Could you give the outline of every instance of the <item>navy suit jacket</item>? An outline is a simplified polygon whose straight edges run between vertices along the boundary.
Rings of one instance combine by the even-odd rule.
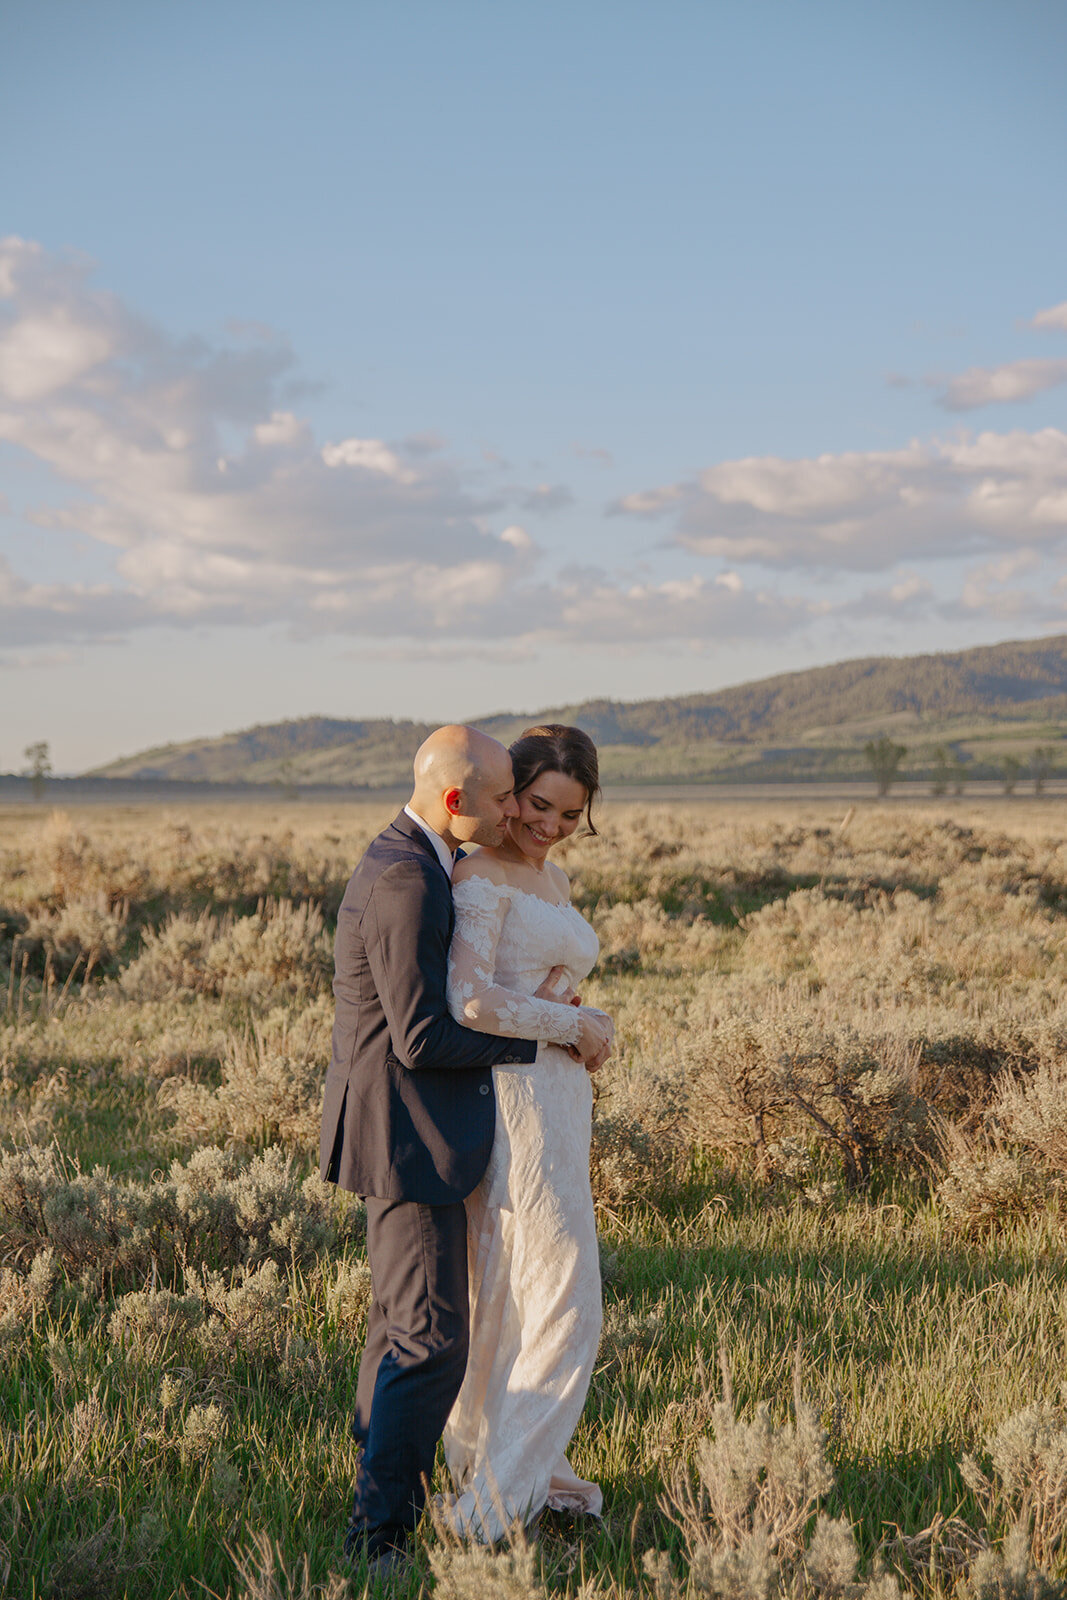
[[[325,1088],[320,1156],[321,1177],[363,1196],[437,1204],[455,1203],[471,1193],[484,1173],[493,1143],[495,1108],[491,1069],[496,1062],[533,1063],[537,1043],[470,1031],[451,1018],[446,1001],[447,958],[454,924],[451,884],[426,834],[403,812],[371,844],[348,883],[339,913],[335,949],[335,1017],[331,1060]]]

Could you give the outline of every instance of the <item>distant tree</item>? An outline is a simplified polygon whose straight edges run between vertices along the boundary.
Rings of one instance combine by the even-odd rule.
[[[944,745],[939,745],[933,752],[933,758],[931,791],[934,796],[942,796],[947,793],[953,770],[952,758]]]
[[[1055,757],[1055,750],[1048,746],[1039,746],[1034,749],[1031,756],[1030,767],[1034,785],[1034,793],[1039,796],[1043,791],[1046,780],[1051,776],[1054,767]]]
[[[279,776],[275,781],[281,789],[284,799],[288,802],[293,802],[299,799],[295,763],[291,757],[287,757],[280,763]]]
[[[1009,796],[1013,793],[1022,771],[1022,762],[1016,757],[1009,754],[1003,757],[1001,763],[1001,770],[1004,793]]]
[[[967,774],[965,758],[955,751],[952,762],[952,778],[951,782],[952,792],[956,797],[962,795]]]
[[[49,745],[47,741],[38,741],[25,748],[23,754],[29,764],[24,773],[30,777],[34,799],[38,801],[43,800],[47,779],[53,770],[50,758]]]
[[[907,752],[906,747],[898,744],[883,734],[876,740],[868,741],[864,748],[866,757],[872,769],[876,782],[879,796],[885,796],[896,778],[900,763]]]

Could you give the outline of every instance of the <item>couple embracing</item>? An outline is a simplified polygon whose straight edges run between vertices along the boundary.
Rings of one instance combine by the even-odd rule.
[[[553,725],[529,729],[509,750],[476,729],[448,726],[433,733],[416,754],[413,800],[371,844],[349,882],[339,914],[335,958],[336,1017],[323,1112],[322,1176],[365,1198],[372,1291],[353,1430],[362,1447],[346,1549],[383,1575],[404,1566],[441,1436],[456,1492],[439,1509],[456,1532],[493,1541],[515,1521],[533,1522],[545,1506],[599,1515],[601,1491],[576,1477],[564,1454],[583,1407],[599,1340],[601,1307],[598,1255],[588,1167],[592,1073],[607,1059],[613,1036],[611,1020],[573,994],[597,956],[597,936],[569,901],[568,877],[547,855],[590,814],[599,787],[595,746],[579,729]]]

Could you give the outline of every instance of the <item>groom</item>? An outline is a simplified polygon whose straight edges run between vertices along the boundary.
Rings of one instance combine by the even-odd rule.
[[[451,890],[452,857],[459,844],[499,845],[509,817],[518,816],[510,758],[504,746],[473,728],[448,726],[431,734],[416,754],[413,800],[370,846],[351,877],[339,912],[335,951],[336,1017],[324,1100],[321,1151],[321,1176],[365,1198],[373,1294],[359,1375],[353,1432],[363,1446],[346,1545],[349,1555],[365,1554],[380,1575],[400,1567],[421,1512],[439,1439],[465,1373],[469,1328],[465,1199],[485,1172],[493,1141],[495,1108],[491,1068],[498,1063],[531,1064],[537,1043],[469,1031],[451,1018],[446,1005],[447,960],[454,919]],[[583,1029],[577,1048],[587,1063],[598,1059],[603,1043]]]

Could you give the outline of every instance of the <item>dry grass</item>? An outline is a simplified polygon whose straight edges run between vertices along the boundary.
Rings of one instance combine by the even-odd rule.
[[[603,1530],[545,1529],[535,1550],[446,1552],[428,1535],[408,1590],[430,1581],[456,1600],[580,1593],[891,1600],[895,1582],[947,1596],[959,1584],[975,1596],[1050,1595],[1067,1565],[1060,1376],[1067,1321],[1061,1187],[1067,1174],[1067,867],[1058,801],[966,801],[862,806],[846,817],[828,803],[604,807],[599,838],[569,841],[563,857],[604,956],[585,993],[618,1018],[618,1055],[598,1078],[592,1168],[603,1233],[606,1315],[601,1359],[574,1449],[578,1470],[605,1483],[609,1513]],[[346,1425],[369,1286],[358,1212],[310,1179],[332,1010],[328,986],[334,918],[351,866],[390,808],[298,806],[0,814],[0,1342],[4,1464],[0,1477],[0,1572],[11,1595],[360,1595],[361,1572],[340,1576],[339,1536],[354,1464]],[[720,1395],[700,1374],[720,1346],[730,1353],[734,1392]],[[807,1404],[788,1412],[798,1337]]]

